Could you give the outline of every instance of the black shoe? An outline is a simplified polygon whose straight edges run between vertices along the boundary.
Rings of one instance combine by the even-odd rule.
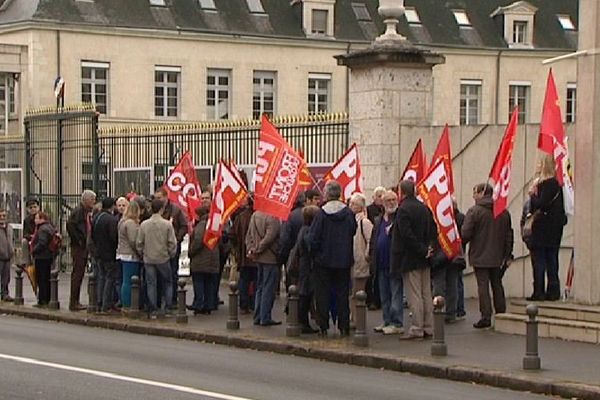
[[[340,336],[343,337],[348,337],[350,336],[350,332],[349,329],[340,329]]]
[[[491,327],[491,322],[490,320],[482,319],[472,325],[476,329],[486,329]]]
[[[301,333],[304,334],[314,334],[319,333],[319,330],[313,328],[309,326],[303,326],[301,330]]]
[[[544,301],[545,299],[545,295],[533,294],[533,295],[526,298],[526,301]]]
[[[270,320],[272,321],[267,321],[263,323],[259,324],[262,326],[273,326],[280,325],[283,323],[280,321],[276,321]]]
[[[319,332],[319,337],[326,338],[328,334],[327,329],[320,329]]]

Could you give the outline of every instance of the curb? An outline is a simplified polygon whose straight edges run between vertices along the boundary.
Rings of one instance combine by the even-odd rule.
[[[558,382],[554,380],[539,378],[498,370],[483,369],[479,367],[456,365],[447,365],[430,361],[408,358],[372,354],[362,351],[336,350],[312,347],[297,343],[291,343],[278,340],[252,337],[243,337],[236,335],[189,331],[175,327],[168,326],[152,325],[134,320],[124,322],[90,316],[73,315],[23,308],[19,306],[0,306],[0,313],[14,315],[39,320],[60,322],[77,325],[123,331],[131,333],[142,334],[202,342],[303,357],[325,361],[413,374],[419,376],[486,385],[494,387],[573,399],[600,400],[600,386],[571,382]]]

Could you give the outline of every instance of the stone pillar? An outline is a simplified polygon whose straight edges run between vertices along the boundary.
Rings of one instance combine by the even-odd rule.
[[[400,165],[400,133],[401,125],[432,125],[433,87],[432,67],[445,61],[443,56],[414,46],[404,38],[396,40],[377,40],[369,48],[335,57],[340,65],[347,66],[350,70],[349,98],[350,143],[356,142],[359,147],[361,165],[366,190],[370,191],[380,185],[388,187],[397,184],[404,165]]]
[[[576,302],[584,304],[600,304],[600,245],[600,232],[597,228],[600,224],[600,160],[598,156],[600,152],[600,78],[600,55],[596,52],[600,45],[600,2],[596,0],[581,0],[579,19],[579,50],[590,50],[590,54],[578,58],[578,74],[576,139],[575,148],[575,245],[575,272],[573,288]]]

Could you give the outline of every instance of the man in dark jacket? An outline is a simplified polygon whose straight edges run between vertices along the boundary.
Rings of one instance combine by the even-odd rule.
[[[10,273],[11,261],[13,257],[13,229],[7,221],[7,211],[0,207],[0,297],[1,301],[13,301],[13,298],[9,296],[9,291]]]
[[[35,223],[35,216],[40,210],[40,206],[39,202],[37,198],[29,198],[26,203],[27,215],[23,222],[23,238],[30,242],[32,238],[36,228]]]
[[[88,254],[86,246],[87,241],[87,237],[91,230],[92,225],[91,220],[91,215],[96,199],[96,194],[90,190],[84,190],[81,196],[81,203],[72,212],[67,220],[66,227],[70,240],[71,251],[73,263],[72,268],[69,309],[73,311],[83,310],[85,307],[81,305],[79,300],[81,286],[86,268]]]
[[[247,257],[247,251],[245,238],[249,229],[250,221],[251,217],[254,212],[253,207],[253,198],[250,193],[247,198],[247,204],[241,207],[233,219],[233,223],[231,235],[233,253],[237,262],[239,277],[238,283],[240,296],[239,299],[240,312],[243,314],[249,314],[255,307],[254,294],[256,286],[257,268],[255,262]]]
[[[437,231],[433,218],[429,209],[415,197],[415,186],[413,181],[403,179],[400,183],[401,201],[392,230],[392,237],[390,271],[391,276],[402,276],[412,317],[411,325],[407,334],[400,339],[422,339],[433,334],[433,314],[431,290],[431,275],[430,270],[434,244],[437,239]]]
[[[294,207],[289,216],[287,221],[283,223],[281,231],[279,247],[279,263],[284,264],[286,268],[285,282],[286,290],[293,282],[295,278],[289,275],[287,262],[291,250],[297,242],[298,234],[303,224],[303,217],[302,213],[305,203],[305,197],[304,193],[299,193],[295,202]]]
[[[349,336],[349,290],[350,274],[353,263],[353,238],[356,232],[357,225],[354,213],[340,200],[341,194],[341,186],[335,181],[329,181],[325,186],[325,197],[327,201],[315,218],[311,226],[308,236],[308,240],[311,254],[314,260],[315,278],[315,296],[318,319],[321,335],[325,336],[329,327],[329,310],[331,289],[334,288],[338,313],[338,327],[342,336]]]
[[[367,208],[367,216],[370,221],[374,224],[375,222],[375,218],[379,216],[383,215],[384,211],[383,200],[383,196],[387,190],[384,187],[380,186],[374,189],[373,201]]]
[[[165,188],[161,187],[154,193],[154,198],[163,201],[165,205],[161,214],[164,219],[171,221],[174,229],[177,241],[177,251],[175,256],[170,259],[172,283],[172,304],[177,305],[177,287],[179,262],[179,258],[181,251],[181,243],[188,232],[188,221],[186,216],[181,209],[171,202],[168,198],[168,194]]]
[[[116,259],[116,253],[118,242],[118,216],[114,216],[115,204],[114,198],[105,198],[102,202],[102,211],[93,219],[92,236],[99,268],[98,281],[98,290],[102,293],[101,312],[115,311],[115,300],[114,296],[116,283],[120,266]]]
[[[477,280],[479,303],[481,319],[473,325],[477,330],[491,327],[492,309],[489,290],[490,283],[492,288],[495,313],[504,313],[506,309],[505,297],[501,277],[501,266],[510,264],[512,258],[513,244],[514,240],[510,214],[506,210],[495,219],[493,213],[492,187],[488,184],[477,184],[473,190],[473,196],[476,204],[468,210],[461,231],[461,236],[464,244],[469,244],[469,262],[473,266]]]

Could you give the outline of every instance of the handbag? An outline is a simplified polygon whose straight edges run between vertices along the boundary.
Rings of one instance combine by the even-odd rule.
[[[523,241],[528,242],[531,237],[533,233],[533,229],[534,223],[543,213],[540,208],[534,212],[527,214],[524,225],[523,224],[522,235]],[[560,193],[560,189],[550,202],[549,205],[552,205],[558,197]]]

